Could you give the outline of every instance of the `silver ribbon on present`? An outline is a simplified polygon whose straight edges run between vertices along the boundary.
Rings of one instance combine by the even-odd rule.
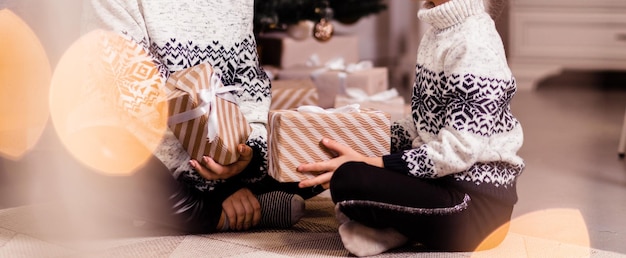
[[[318,106],[310,105],[303,105],[298,107],[297,110],[298,112],[319,113],[323,114],[340,113],[359,113],[360,111],[360,105],[358,104],[351,104],[342,107],[325,109]]]
[[[346,81],[348,74],[354,72],[363,70],[372,69],[374,66],[372,62],[368,60],[366,60],[356,63],[345,64],[345,60],[341,57],[332,59],[327,62],[322,66],[318,56],[314,54],[309,59],[306,63],[308,67],[317,67],[321,66],[321,68],[314,70],[311,74],[311,78],[314,80],[321,74],[328,71],[335,71],[339,72],[338,76],[340,80],[340,88],[339,93],[345,93],[347,89]]]
[[[199,104],[196,108],[180,113],[173,115],[168,118],[168,124],[170,126],[188,121],[199,117],[205,114],[208,114],[207,129],[207,138],[212,142],[218,135],[218,122],[217,111],[215,107],[215,103],[218,97],[233,103],[237,103],[233,92],[238,92],[242,90],[241,87],[236,87],[232,86],[226,87],[222,85],[220,73],[214,70],[210,79],[210,87],[198,91]],[[176,88],[186,92],[193,97],[194,91],[186,85],[177,82]]]
[[[399,96],[398,91],[394,88],[375,94],[370,96],[363,90],[359,88],[347,88],[345,94],[353,100],[357,102],[373,101],[374,102],[382,102],[387,101]]]

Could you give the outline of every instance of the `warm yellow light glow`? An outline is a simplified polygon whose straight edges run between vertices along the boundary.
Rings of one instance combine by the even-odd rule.
[[[51,71],[48,58],[38,38],[25,22],[8,9],[1,9],[0,14],[0,156],[15,160],[20,158],[37,143],[45,127],[49,115],[47,99],[49,82],[51,77]]]
[[[531,213],[515,218],[509,223],[504,225],[489,236],[477,249],[477,251],[489,250],[499,246],[500,243],[505,237],[508,232],[514,233],[526,239],[516,250],[524,250],[526,257],[589,257],[591,254],[589,233],[585,222],[580,212],[574,209],[554,209],[542,210]],[[492,253],[488,252],[483,253],[477,252],[471,257],[491,257]],[[512,250],[500,250],[504,253]],[[501,247],[505,249],[512,246]]]
[[[85,164],[107,174],[127,174],[143,164],[162,137],[166,127],[167,111],[164,100],[163,81],[156,65],[147,51],[132,41],[111,32],[93,31],[72,44],[62,57],[53,75],[50,91],[50,109],[54,126],[62,142],[72,155]]]

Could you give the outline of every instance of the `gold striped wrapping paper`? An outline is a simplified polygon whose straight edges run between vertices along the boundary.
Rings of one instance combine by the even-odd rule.
[[[237,145],[241,143],[245,143],[252,129],[239,109],[238,105],[223,99],[218,96],[215,99],[214,107],[218,118],[218,133],[216,138],[212,142],[207,138],[208,126],[207,128],[208,117],[207,113],[188,121],[170,126],[170,128],[185,148],[192,158],[201,162],[204,155],[212,157],[218,163],[224,165],[231,164],[239,159],[239,155],[237,149]],[[211,87],[210,77],[214,71],[208,64],[202,64],[175,73],[168,79],[166,87],[173,89],[168,95],[169,113],[170,116],[194,109],[200,104],[199,101],[198,91],[205,88]],[[178,83],[185,85],[193,90],[193,95],[187,92],[179,89],[174,89]]]
[[[327,160],[334,156],[320,145],[320,140],[325,137],[335,140],[350,147],[366,156],[380,156],[389,154],[390,146],[390,119],[389,114],[380,111],[363,109],[359,112],[345,113],[320,113],[300,112],[293,110],[279,110],[269,111],[269,174],[280,182],[296,182],[307,178],[311,178],[315,175],[296,172],[296,168],[301,164],[317,162]]]
[[[340,93],[342,88],[361,88],[368,94],[372,95],[389,89],[388,78],[388,71],[386,67],[376,67],[369,69],[355,71],[348,73],[346,78],[342,80],[340,76],[341,71],[329,70],[320,73],[312,77],[312,74],[325,67],[317,67],[297,66],[280,70],[277,76],[281,80],[290,80],[307,78],[311,78],[317,88],[319,97],[319,106],[323,108],[333,108],[336,95]]]
[[[302,79],[300,80],[276,80],[272,81],[272,99],[270,108],[271,110],[296,108],[303,105],[318,105],[318,95],[317,88],[311,79]]]

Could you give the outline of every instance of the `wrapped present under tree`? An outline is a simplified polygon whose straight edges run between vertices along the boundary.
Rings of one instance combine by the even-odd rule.
[[[270,107],[271,110],[282,109],[289,109],[296,108],[303,105],[318,105],[319,101],[317,89],[314,83],[309,79],[302,79],[300,80],[276,80],[272,81],[272,99]]]
[[[379,93],[388,90],[388,71],[386,67],[374,67],[372,63],[368,61],[363,61],[356,63],[345,64],[344,59],[338,58],[321,65],[317,63],[310,66],[300,66],[279,70],[277,77],[280,79],[288,79],[286,80],[296,79],[311,78],[317,87],[319,96],[319,106],[325,108],[331,108],[335,107],[334,101],[338,94],[344,94],[347,88],[359,88],[371,95]]]
[[[403,97],[399,95],[395,88],[380,92],[369,96],[365,91],[359,88],[347,88],[345,94],[338,94],[335,99],[335,107],[340,107],[352,104],[358,104],[364,108],[368,108],[382,111],[390,114],[391,120],[392,122],[403,118],[407,115],[405,102]]]
[[[354,35],[336,35],[330,40],[322,42],[310,38],[299,40],[289,37],[286,33],[280,32],[273,32],[260,35],[256,38],[259,49],[260,60],[263,65],[270,65],[282,68],[287,68],[300,65],[306,65],[310,60],[312,56],[317,56],[321,62],[326,62],[338,58],[342,58],[348,62],[357,62],[359,59],[359,52],[358,37]]]

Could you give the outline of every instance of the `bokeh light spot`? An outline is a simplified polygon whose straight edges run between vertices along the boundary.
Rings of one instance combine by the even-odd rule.
[[[164,80],[160,75],[156,64],[148,51],[133,41],[112,32],[97,30],[84,35],[64,53],[53,75],[50,91],[50,109],[53,124],[63,144],[75,158],[88,166],[106,174],[123,175],[131,173],[140,166],[151,156],[154,149],[161,140],[166,129],[167,111],[164,88]]]
[[[581,213],[577,209],[556,208],[552,209],[542,210],[526,214],[513,219],[508,223],[502,226],[485,239],[477,249],[479,251],[490,250],[494,248],[505,249],[509,248],[510,250],[495,250],[502,254],[506,253],[510,254],[514,251],[523,251],[526,257],[589,257],[591,253],[589,232]],[[506,237],[509,232],[523,238],[522,246],[518,246],[510,245],[500,246],[502,240]],[[476,258],[481,257],[492,257],[493,253],[487,252],[476,252],[471,256]]]
[[[0,14],[0,151],[0,156],[10,159],[17,160],[30,150],[39,141],[47,122],[49,116],[48,105],[48,91],[51,75],[51,70],[48,58],[44,49],[36,35],[25,22],[8,9],[1,9]]]

